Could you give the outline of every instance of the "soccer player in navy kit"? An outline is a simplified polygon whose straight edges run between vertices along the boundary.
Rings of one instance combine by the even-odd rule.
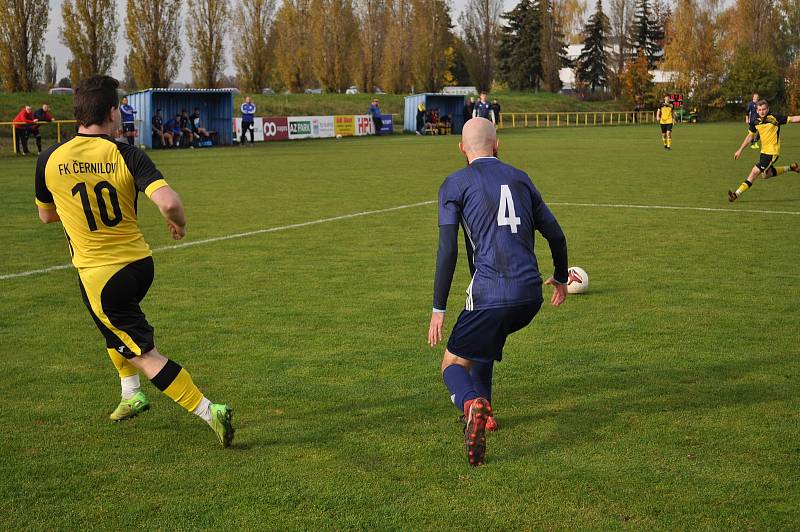
[[[466,304],[451,333],[441,365],[442,376],[454,403],[466,415],[465,444],[469,463],[474,466],[482,465],[485,453],[485,432],[492,424],[491,392],[493,363],[502,359],[502,351],[508,335],[528,325],[540,309],[542,302],[542,280],[534,250],[534,229],[538,231],[548,240],[556,272],[543,283],[554,286],[551,304],[560,306],[566,298],[568,276],[566,239],[558,223],[527,174],[497,159],[498,144],[494,124],[487,119],[473,118],[464,125],[460,150],[467,157],[468,166],[448,176],[439,190],[439,245],[436,267],[433,308],[428,335],[429,345],[434,346],[441,340],[447,301],[457,260],[458,228],[460,224],[465,232],[467,257],[472,279],[467,289]]]
[[[123,136],[125,136],[129,145],[134,145],[135,127],[135,123],[134,116],[137,112],[132,106],[128,104],[128,98],[123,96],[119,109],[121,117]]]

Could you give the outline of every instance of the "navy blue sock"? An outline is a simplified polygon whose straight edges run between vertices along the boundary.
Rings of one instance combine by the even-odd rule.
[[[479,397],[486,398],[491,404],[492,395],[493,361],[485,363],[473,362],[472,366],[469,372],[473,382],[476,391]]]
[[[457,408],[463,412],[465,402],[478,397],[469,373],[464,367],[457,364],[452,364],[445,369],[443,373],[443,378],[446,385],[451,394],[451,399]]]

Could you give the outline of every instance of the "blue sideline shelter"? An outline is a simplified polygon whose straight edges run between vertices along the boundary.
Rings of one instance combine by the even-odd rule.
[[[452,116],[452,134],[460,134],[464,123],[463,111],[465,99],[464,95],[458,95],[435,93],[422,93],[405,97],[404,114],[404,131],[413,133],[416,129],[416,117],[418,105],[422,102],[426,110],[438,107],[440,116],[443,116],[448,114]]]
[[[156,110],[160,109],[164,122],[184,109],[191,115],[195,107],[200,110],[201,122],[201,127],[213,133],[212,138],[217,145],[228,145],[232,144],[233,128],[233,91],[225,89],[177,89],[151,88],[146,90],[128,94],[129,104],[136,109],[136,126],[139,131],[138,144],[143,144],[148,148],[153,148],[153,137],[151,127],[151,122]]]

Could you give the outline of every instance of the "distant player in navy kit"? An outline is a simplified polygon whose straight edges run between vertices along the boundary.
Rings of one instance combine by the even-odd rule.
[[[468,166],[448,176],[439,190],[439,245],[435,275],[433,308],[428,335],[429,344],[434,347],[441,341],[447,301],[456,265],[459,224],[464,228],[468,264],[473,277],[467,289],[466,304],[453,329],[441,365],[441,372],[454,404],[465,414],[465,445],[469,463],[474,466],[482,465],[485,453],[485,431],[496,427],[490,402],[494,361],[500,361],[507,336],[529,324],[540,309],[542,302],[542,280],[534,250],[534,230],[538,230],[547,240],[552,254],[555,272],[545,283],[554,287],[551,304],[560,306],[566,298],[568,276],[566,239],[558,223],[527,174],[497,159],[498,142],[493,122],[476,117],[464,125],[460,150],[467,157]]]
[[[252,98],[249,96],[245,98],[245,102],[241,104],[240,109],[242,117],[241,126],[241,134],[240,143],[242,146],[246,145],[246,135],[249,130],[251,144],[254,144],[254,114],[256,110],[256,106],[252,102]]]
[[[474,104],[472,116],[488,119],[496,125],[497,121],[492,105],[488,101],[486,92],[481,92],[479,101]]]
[[[752,99],[748,104],[745,116],[745,122],[747,125],[749,131],[750,124],[754,122],[758,117],[757,108],[757,104],[760,98],[758,93],[754,93]],[[759,149],[759,136],[757,132],[752,139],[750,145],[750,149]]]
[[[125,136],[129,145],[134,145],[135,125],[134,116],[137,112],[132,106],[128,104],[128,98],[123,96],[119,109],[121,117],[123,136]]]

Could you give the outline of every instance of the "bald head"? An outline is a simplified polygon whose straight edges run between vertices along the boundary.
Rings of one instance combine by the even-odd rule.
[[[477,117],[471,119],[466,122],[462,130],[462,140],[460,146],[462,151],[467,157],[470,162],[475,158],[483,156],[492,156],[496,155],[497,143],[496,130],[494,125],[491,121],[484,118]]]

